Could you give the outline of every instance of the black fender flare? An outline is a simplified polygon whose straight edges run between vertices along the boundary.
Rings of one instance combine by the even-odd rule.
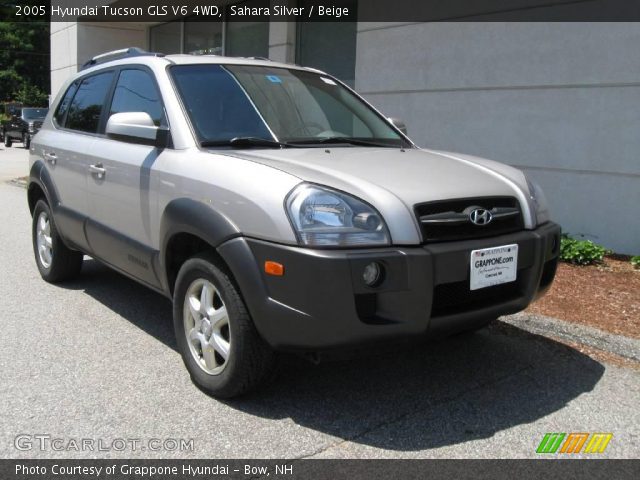
[[[28,195],[28,199],[30,199],[31,192],[36,184],[44,193],[46,200],[50,207],[54,215],[55,215],[59,201],[59,197],[50,174],[42,160],[37,160],[32,164],[30,171],[27,189]],[[31,213],[34,206],[30,202],[29,206]]]
[[[240,230],[231,220],[211,206],[191,198],[178,198],[169,202],[163,212],[160,223],[160,234],[159,238],[160,244],[159,260],[162,284],[168,285],[166,256],[169,243],[174,236],[180,234],[189,234],[199,238],[215,249],[229,239],[241,236]]]

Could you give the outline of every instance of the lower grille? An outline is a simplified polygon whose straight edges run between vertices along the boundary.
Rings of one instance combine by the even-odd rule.
[[[521,295],[521,289],[518,281],[475,290],[470,290],[469,285],[469,279],[464,281],[437,285],[434,290],[434,295],[432,307],[431,316],[434,317],[457,314],[513,300]]]

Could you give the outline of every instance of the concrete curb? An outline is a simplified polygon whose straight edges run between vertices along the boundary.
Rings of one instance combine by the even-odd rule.
[[[562,320],[523,312],[509,316],[501,317],[500,321],[537,335],[559,339],[596,348],[640,363],[640,340],[609,333],[595,328],[568,322]]]

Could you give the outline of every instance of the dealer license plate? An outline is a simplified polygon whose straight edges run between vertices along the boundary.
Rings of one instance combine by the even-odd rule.
[[[470,290],[475,290],[501,284],[512,282],[516,280],[517,274],[518,246],[517,244],[508,245],[471,251],[470,264]]]

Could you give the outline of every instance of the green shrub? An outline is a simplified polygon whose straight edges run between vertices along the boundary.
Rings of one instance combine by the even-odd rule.
[[[631,261],[631,264],[636,268],[640,268],[640,255],[638,256],[633,256],[630,261]]]
[[[578,265],[588,265],[601,262],[605,254],[609,253],[609,251],[600,245],[596,244],[589,240],[578,240],[565,235],[561,238],[560,259],[562,261]]]

